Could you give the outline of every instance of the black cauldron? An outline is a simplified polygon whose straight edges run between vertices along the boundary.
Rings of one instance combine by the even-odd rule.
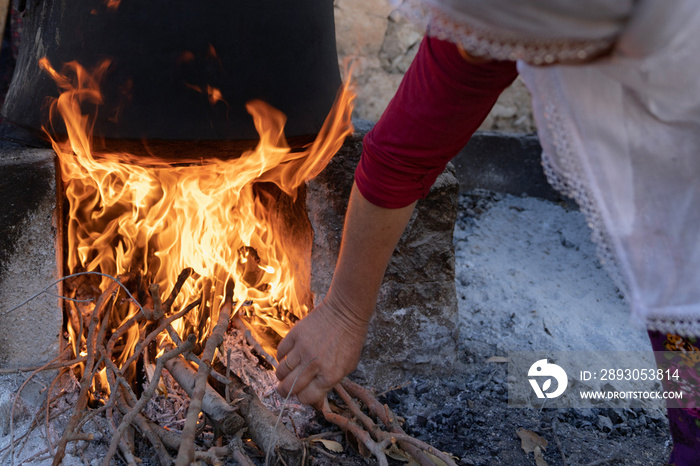
[[[59,95],[55,83],[37,64],[45,55],[58,71],[63,63],[75,60],[89,70],[106,58],[112,61],[101,86],[105,102],[99,107],[93,135],[109,139],[191,141],[222,141],[255,140],[258,136],[244,104],[253,99],[260,99],[283,111],[288,118],[285,132],[292,140],[317,133],[330,109],[341,83],[336,50],[332,0],[121,0],[115,10],[104,0],[29,0],[18,62],[3,110],[6,119],[21,126],[37,130],[48,123],[47,97]],[[223,101],[211,103],[206,91],[208,87],[220,90]]]

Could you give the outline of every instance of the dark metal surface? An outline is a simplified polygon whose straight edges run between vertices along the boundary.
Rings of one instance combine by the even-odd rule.
[[[477,132],[453,160],[461,192],[481,189],[518,195],[526,195],[556,201],[561,201],[564,197],[550,186],[544,173],[541,156],[542,150],[538,137],[534,134],[516,134],[489,132]]]
[[[98,108],[94,134],[108,138],[178,140],[257,140],[252,119],[245,109],[245,103],[253,99],[264,100],[285,113],[288,118],[286,134],[291,137],[317,133],[331,107],[341,83],[336,52],[332,0],[251,0],[151,1],[122,0],[116,10],[109,9],[104,0],[44,0],[27,10],[19,59],[3,112],[9,121],[36,130],[47,124],[46,97],[58,95],[55,83],[38,66],[38,60],[45,55],[59,71],[63,63],[75,60],[90,69],[106,58],[112,61],[102,85],[105,103]],[[206,91],[208,86],[219,89],[225,102],[210,103]]]

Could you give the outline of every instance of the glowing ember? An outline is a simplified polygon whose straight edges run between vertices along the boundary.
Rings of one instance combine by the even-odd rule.
[[[258,147],[229,160],[209,159],[172,162],[122,153],[95,153],[91,143],[91,119],[80,109],[101,104],[99,81],[109,67],[109,62],[100,63],[91,74],[74,62],[68,63],[61,74],[56,72],[45,58],[40,63],[62,90],[60,97],[52,103],[51,116],[58,112],[65,123],[68,139],[61,142],[52,136],[52,144],[58,156],[69,207],[67,222],[67,265],[70,273],[87,270],[113,275],[131,272],[151,283],[158,283],[163,294],[172,287],[181,271],[189,266],[194,269],[196,280],[188,280],[173,307],[174,311],[202,296],[210,299],[190,313],[187,322],[178,321],[175,327],[181,335],[194,332],[202,340],[216,321],[217,303],[221,301],[224,283],[231,276],[235,282],[235,312],[245,312],[251,323],[274,330],[278,339],[286,334],[294,319],[302,317],[309,311],[308,277],[294,276],[299,262],[307,259],[292,256],[291,238],[282,235],[286,214],[277,203],[285,192],[288,206],[296,197],[299,187],[323,169],[352,130],[350,118],[354,96],[346,85],[341,91],[315,142],[299,152],[290,150],[283,133],[285,115],[261,101],[252,101],[247,106],[260,136]],[[120,365],[129,358],[138,339],[138,326],[134,326],[135,331],[120,340]],[[122,309],[120,316],[114,316],[112,329],[141,311],[131,302],[125,300],[114,309]],[[82,351],[86,335],[79,323],[72,323],[70,330],[76,355]],[[209,87],[205,93],[213,105],[225,100],[218,89]],[[263,344],[274,355],[275,337]],[[110,280],[104,277],[99,285],[100,290],[105,290]]]

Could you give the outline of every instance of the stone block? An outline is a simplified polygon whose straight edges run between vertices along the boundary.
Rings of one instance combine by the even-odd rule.
[[[396,382],[407,373],[437,373],[448,371],[456,359],[457,305],[454,277],[454,252],[452,240],[457,211],[458,184],[451,167],[440,176],[427,197],[419,202],[392,258],[384,279],[357,375],[376,386],[385,387]],[[356,122],[356,132],[347,139],[343,147],[322,173],[308,184],[306,201],[310,220],[314,230],[311,287],[317,303],[323,299],[332,279],[342,234],[343,221],[353,181],[354,170],[361,155],[363,137],[371,126],[366,122]]]
[[[57,232],[56,176],[53,151],[49,149],[26,148],[3,140],[0,144],[0,198],[4,206],[0,211],[0,367],[8,368],[37,365],[52,359],[57,355],[62,322],[58,296],[61,290],[59,285],[50,286],[57,278],[59,270],[60,245],[56,242]],[[18,305],[43,290],[48,291],[18,307]]]

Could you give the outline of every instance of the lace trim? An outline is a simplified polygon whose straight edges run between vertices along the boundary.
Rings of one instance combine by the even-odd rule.
[[[646,319],[646,324],[648,329],[665,333],[670,333],[685,337],[696,337],[700,336],[700,320],[676,320],[650,317]]]
[[[447,12],[437,6],[421,0],[404,0],[396,11],[415,24],[425,29],[428,35],[459,44],[469,53],[476,56],[500,60],[522,60],[533,65],[542,65],[558,63],[574,64],[588,62],[609,52],[615,43],[615,38],[588,40],[577,39],[521,37],[507,31],[494,28],[486,28],[472,23],[468,24],[462,18],[458,21]]]
[[[589,191],[583,180],[584,176],[575,176],[586,172],[579,159],[571,147],[568,135],[556,105],[548,103],[545,107],[544,117],[547,122],[547,127],[553,147],[557,154],[558,170],[555,166],[554,157],[543,150],[542,159],[545,174],[550,184],[563,194],[574,199],[588,221],[588,225],[591,230],[591,238],[596,247],[598,256],[603,266],[621,291],[627,297],[629,288],[620,270],[612,243],[605,228],[605,224],[597,202],[589,195]]]

